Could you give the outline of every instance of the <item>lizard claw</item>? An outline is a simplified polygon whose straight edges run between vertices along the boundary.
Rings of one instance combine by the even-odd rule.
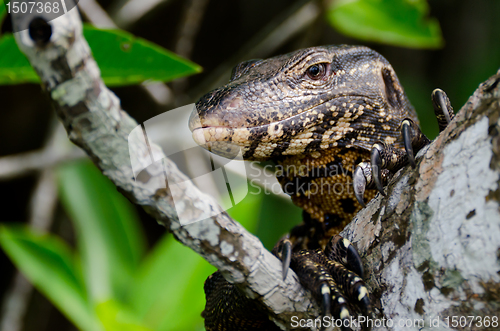
[[[329,259],[337,261],[342,261],[347,268],[352,271],[358,275],[362,278],[364,277],[364,271],[361,258],[359,254],[355,248],[348,239],[344,238],[340,235],[336,235],[331,238],[329,242],[325,248],[325,254]]]
[[[353,182],[354,192],[357,200],[363,208],[366,207],[364,200],[364,193],[368,182],[371,182],[371,178],[368,179],[366,178],[367,174],[371,177],[371,171],[365,172],[364,170],[369,168],[369,164],[366,162],[361,162],[356,168],[353,177]]]
[[[411,127],[411,123],[409,119],[405,119],[402,123],[401,129],[403,138],[404,145],[408,159],[409,163],[414,170],[416,166],[414,155],[412,144]]]
[[[285,239],[282,244],[283,244],[282,249],[281,255],[282,263],[282,273],[283,281],[286,279],[288,271],[290,267],[292,251],[292,245],[290,240],[289,239]]]
[[[443,90],[439,89],[435,89],[432,93],[431,97],[432,99],[434,109],[436,117],[438,121],[439,129],[440,132],[444,130],[454,117],[454,112],[449,99],[447,95]]]
[[[380,143],[376,143],[372,146],[371,155],[371,161],[372,175],[377,188],[382,195],[386,197],[386,195],[383,189],[382,180],[381,168],[384,166],[383,161],[381,154],[384,150],[384,146]]]
[[[272,251],[273,254],[282,261],[282,277],[283,281],[286,279],[291,262],[292,254],[292,244],[289,238],[288,237],[284,237],[276,244]]]

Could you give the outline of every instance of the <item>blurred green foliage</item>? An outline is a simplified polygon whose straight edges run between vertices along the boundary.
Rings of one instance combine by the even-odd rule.
[[[5,4],[10,0],[1,0],[0,3],[0,22],[2,21],[6,14],[6,6]]]
[[[104,330],[159,330],[203,330],[203,324],[200,314],[204,307],[205,299],[202,289],[204,281],[215,269],[199,256],[167,235],[145,256],[144,236],[135,209],[116,189],[114,185],[88,162],[66,164],[57,171],[61,200],[74,225],[78,245],[74,250],[55,235],[38,233],[30,228],[17,226],[0,226],[0,244],[7,254],[32,283],[45,295],[81,330],[93,331]]]
[[[266,190],[255,183],[249,182],[248,191],[245,199],[227,211],[229,215],[240,223],[249,231],[257,236],[268,250],[271,250],[279,239],[294,226],[298,224],[302,221],[302,209],[292,204],[291,200],[280,197],[274,193]]]
[[[437,48],[442,47],[444,43],[438,21],[428,17],[429,8],[426,0],[337,0],[331,2],[327,15],[330,24],[339,31],[346,35],[362,40],[378,42],[398,46],[418,48]]]

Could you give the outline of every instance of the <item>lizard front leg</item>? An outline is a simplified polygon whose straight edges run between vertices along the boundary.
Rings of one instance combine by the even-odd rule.
[[[356,197],[359,203],[364,206],[364,201],[363,197],[365,188],[375,186],[384,197],[385,195],[383,187],[387,182],[389,177],[408,163],[414,168],[416,167],[414,156],[414,151],[418,151],[431,142],[422,132],[412,119],[406,117],[401,124],[401,132],[403,139],[405,150],[404,152],[391,146],[388,146],[381,142],[377,142],[372,146],[370,163],[364,162],[358,164],[353,176],[353,184]],[[454,117],[454,113],[450,103],[449,99],[444,91],[440,89],[435,89],[431,96],[436,117],[440,132],[444,130]]]
[[[335,319],[341,320],[341,330],[350,330],[350,318],[353,314],[352,309],[360,310],[362,314],[367,315],[371,314],[371,303],[368,290],[363,280],[364,273],[360,256],[352,244],[346,239],[336,234],[329,241],[324,250],[318,249],[304,249],[297,252],[292,252],[292,242],[287,238],[282,240],[273,248],[273,253],[283,261],[285,279],[289,264],[290,268],[296,273],[302,285],[311,292],[320,306],[323,316],[331,315]]]

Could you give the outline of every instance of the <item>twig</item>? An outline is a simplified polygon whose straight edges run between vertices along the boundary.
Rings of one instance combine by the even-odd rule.
[[[167,3],[172,0],[127,0],[123,1],[122,0],[120,5],[116,7],[111,9],[111,15],[113,19],[120,27],[125,29],[129,27],[139,20],[148,13],[153,10],[160,5]]]
[[[186,5],[184,17],[180,24],[179,32],[174,50],[177,54],[189,59],[192,53],[194,41],[197,35],[209,0],[189,0]],[[187,78],[182,78],[174,81],[172,84],[173,89],[178,97],[176,103],[179,105],[183,104],[186,97],[184,94],[188,82]]]
[[[16,272],[11,282],[12,282],[9,290],[6,294],[1,306],[3,307],[1,316],[0,329],[3,331],[21,331],[23,328],[23,318],[26,312],[28,302],[32,292],[32,286],[20,272]]]
[[[191,54],[193,47],[194,40],[199,31],[199,30],[205,9],[209,1],[210,0],[190,0],[187,5],[184,17],[181,24],[180,30],[175,47],[175,52],[180,55],[189,58]]]
[[[41,150],[14,155],[7,156],[0,158],[0,180],[8,180],[22,176],[28,173],[42,170],[46,168],[53,167],[58,164],[72,160],[84,158],[87,156],[79,149],[68,143],[65,138],[63,142],[53,136],[49,141]],[[59,131],[64,134],[63,126],[59,124]],[[58,129],[54,129],[54,134],[57,135]]]
[[[51,168],[47,168],[42,171],[30,200],[30,212],[29,223],[31,227],[43,232],[47,232],[51,226],[57,201],[57,188],[54,173]],[[19,271],[16,271],[9,291],[6,295],[2,304],[3,310],[0,319],[0,330],[7,331],[19,331],[23,329],[23,319],[27,310],[33,287]],[[52,149],[57,143],[59,129],[63,129],[61,125],[54,125],[51,131],[50,137],[45,146],[46,151]]]
[[[50,23],[51,29],[50,41],[46,44],[33,42],[27,30],[34,17],[30,15],[13,15],[13,24],[16,30],[21,32],[15,34],[17,43],[38,73],[47,92],[72,141],[86,151],[102,172],[112,180],[122,193],[134,202],[142,206],[162,224],[172,231],[177,239],[195,251],[220,270],[228,281],[235,283],[249,296],[256,299],[270,312],[270,316],[283,328],[289,323],[292,316],[305,317],[317,316],[317,312],[311,302],[310,295],[303,290],[293,272],[289,273],[285,281],[281,280],[281,262],[267,251],[259,240],[234,221],[208,196],[199,191],[164,154],[157,145],[145,141],[141,127],[120,108],[119,100],[104,85],[87,43],[83,38],[81,22],[77,10],[72,10]],[[131,165],[131,155],[144,170],[136,181]],[[130,134],[137,137],[129,143]],[[180,183],[176,190],[172,183]],[[165,177],[170,178],[166,184]],[[188,221],[203,220],[192,223]]]

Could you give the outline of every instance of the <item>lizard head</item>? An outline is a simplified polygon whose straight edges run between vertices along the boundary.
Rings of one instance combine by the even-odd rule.
[[[381,55],[366,47],[341,45],[309,48],[264,60],[253,60],[241,63],[234,68],[229,83],[204,95],[196,104],[196,108],[190,119],[189,126],[196,142],[215,153],[223,156],[234,155],[236,149],[240,149],[244,158],[252,160],[264,160],[285,155],[309,154],[333,147],[360,148],[369,150],[376,140],[401,147],[399,140],[399,125],[406,116],[417,121],[413,108],[406,97],[393,68]]]

